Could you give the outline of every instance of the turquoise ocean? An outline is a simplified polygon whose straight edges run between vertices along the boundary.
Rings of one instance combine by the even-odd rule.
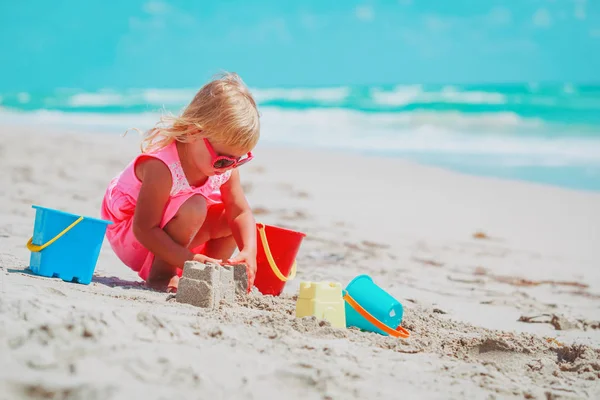
[[[262,143],[349,151],[401,158],[471,174],[521,180],[579,190],[600,191],[600,85],[546,84],[516,84],[512,85],[417,85],[349,86],[306,88],[251,88],[259,104],[262,116]],[[163,112],[178,113],[192,98],[197,88],[161,89],[107,89],[92,92],[72,89],[58,89],[42,92],[0,92],[0,123],[17,124],[23,123],[107,133],[122,133],[129,128],[149,129]]]

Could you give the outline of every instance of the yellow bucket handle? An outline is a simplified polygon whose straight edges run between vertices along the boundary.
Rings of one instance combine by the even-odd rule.
[[[294,279],[296,275],[296,260],[294,260],[289,276],[285,277],[281,272],[277,266],[274,260],[271,252],[269,247],[265,231],[265,226],[262,224],[257,224],[260,236],[265,252],[268,262],[273,272],[280,280],[284,282]]]
[[[380,321],[365,309],[345,291],[343,297],[346,302],[360,314],[372,324],[389,335],[395,337],[407,338],[410,337],[410,332],[403,327],[399,326],[395,329],[389,327]]]
[[[53,243],[65,234],[70,230],[76,225],[83,220],[83,216],[80,216],[78,219],[58,234],[53,238],[44,244],[40,245],[36,245],[32,244],[33,237],[31,237],[27,243],[27,248],[32,252],[37,252],[41,251]]]

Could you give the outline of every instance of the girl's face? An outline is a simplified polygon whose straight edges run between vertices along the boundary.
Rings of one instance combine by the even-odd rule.
[[[209,140],[205,138],[199,138],[194,141],[190,147],[192,159],[195,166],[206,176],[220,175],[231,169],[235,168],[244,164],[253,158],[252,153],[245,150],[220,144],[214,144]]]

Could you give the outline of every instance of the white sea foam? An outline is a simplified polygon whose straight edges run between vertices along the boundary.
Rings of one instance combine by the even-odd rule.
[[[491,163],[511,162],[526,165],[591,165],[600,166],[600,140],[582,137],[570,137],[550,138],[540,135],[543,129],[549,129],[539,122],[521,119],[513,115],[482,115],[472,116],[438,113],[431,115],[420,113],[394,114],[368,114],[341,110],[331,111],[315,110],[300,112],[271,109],[263,114],[263,139],[268,142],[353,150],[366,150],[391,154],[427,154],[477,156],[489,156]]]
[[[140,105],[161,106],[166,105],[180,107],[188,103],[196,93],[196,89],[151,89],[123,91],[119,92],[106,90],[97,92],[84,92],[69,95],[65,102],[67,106],[75,108],[92,107],[127,106]],[[323,103],[327,103],[343,101],[350,94],[350,89],[345,87],[337,88],[299,89],[253,89],[252,92],[257,102],[265,102],[278,100],[282,101],[305,102],[313,101]]]
[[[496,106],[495,110],[499,112],[504,106],[511,110],[516,110],[523,106],[533,106],[537,111],[555,107],[557,112],[577,110],[586,112],[600,110],[600,100],[594,93],[574,92],[568,86],[559,92],[537,93],[520,92],[505,94],[493,91],[469,90],[451,86],[447,86],[437,89],[427,89],[421,85],[399,85],[391,89],[373,87],[368,90],[343,86],[326,88],[281,88],[263,89],[253,88],[252,93],[260,105],[281,103],[288,108],[299,108],[340,107],[348,110],[363,109],[380,112],[386,109],[413,105],[426,110],[432,105],[442,103],[457,111],[465,111],[463,106],[474,105],[483,105]],[[190,102],[197,90],[196,88],[166,89],[160,88],[117,90],[105,89],[93,92],[64,91],[58,90],[51,94],[34,100],[41,100],[44,107],[67,110],[71,108],[80,111],[90,108],[106,108],[117,109],[121,107],[141,109],[158,109],[165,108],[178,111]],[[33,100],[29,93],[18,93],[5,95],[4,103],[19,106]]]
[[[28,103],[31,99],[31,95],[29,93],[25,92],[19,92],[16,97],[19,103],[24,104]]]
[[[398,86],[392,91],[385,91],[381,89],[371,89],[370,94],[376,103],[382,105],[401,106],[413,103],[424,95],[424,92],[421,85],[413,85],[409,86]]]
[[[158,113],[112,114],[90,113],[67,113],[59,111],[53,111],[41,110],[30,112],[20,112],[8,111],[0,107],[0,123],[9,124],[36,124],[50,126],[70,128],[71,127],[93,131],[112,132],[116,131],[121,132],[130,128],[148,129],[154,125],[160,116]]]
[[[68,99],[67,104],[73,108],[84,107],[120,106],[131,105],[133,99],[125,95],[118,93],[80,93],[72,95]]]
[[[425,91],[421,85],[413,85],[409,86],[396,86],[393,91],[388,91],[380,89],[372,89],[371,94],[376,104],[391,106],[402,106],[417,103],[434,103],[438,102],[443,103],[478,104],[505,104],[507,100],[506,96],[499,93],[479,91],[463,91],[451,86],[446,86],[440,91]]]
[[[551,128],[538,121],[524,119],[510,113],[482,115],[472,115],[456,113],[381,113],[373,114],[338,109],[334,110],[286,110],[265,106],[262,115],[262,129],[261,140],[266,144],[290,145],[376,152],[401,155],[424,155],[446,157],[464,157],[465,162],[471,162],[476,158],[478,162],[500,165],[555,165],[600,166],[600,140],[583,136],[564,136],[553,138],[543,134],[544,130]],[[0,123],[21,123],[73,127],[80,129],[120,133],[130,128],[145,130],[153,126],[160,116],[156,113],[122,114],[68,113],[49,111],[24,112],[18,113],[0,110]]]
[[[459,103],[482,104],[503,104],[507,102],[507,97],[501,93],[478,91],[460,91],[452,87],[444,87],[440,94],[440,98],[445,101]]]
[[[155,105],[160,104],[186,104],[190,102],[196,94],[196,90],[192,89],[147,89],[142,92],[141,97],[144,102]]]
[[[164,105],[177,107],[182,106],[189,102],[195,94],[195,91],[191,89],[145,89],[143,90],[134,90],[119,92],[111,91],[87,92],[72,94],[67,97],[65,102],[67,106],[74,108],[97,107],[126,106],[155,106],[159,107]],[[52,98],[54,105],[60,105],[60,101]]]

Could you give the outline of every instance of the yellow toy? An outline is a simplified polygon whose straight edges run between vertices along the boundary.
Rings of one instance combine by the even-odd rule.
[[[301,282],[298,299],[296,305],[296,317],[301,318],[307,316],[314,316],[320,319],[329,321],[334,328],[346,328],[345,303],[342,296],[342,288],[340,283],[332,282]]]

